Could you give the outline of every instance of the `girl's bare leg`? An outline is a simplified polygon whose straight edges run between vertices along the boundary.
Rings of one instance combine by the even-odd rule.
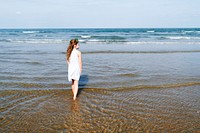
[[[76,100],[76,98],[78,91],[78,80],[74,80],[74,92],[73,90],[74,95],[73,99]]]
[[[75,84],[74,86],[74,80],[72,78],[72,91],[74,96],[74,88]]]

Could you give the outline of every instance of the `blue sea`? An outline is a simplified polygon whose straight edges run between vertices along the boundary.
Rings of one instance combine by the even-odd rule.
[[[115,29],[109,28],[111,29],[1,29],[0,32],[0,42],[13,43],[23,43],[46,44],[57,44],[68,43],[69,40],[73,38],[78,38],[81,43],[101,43],[108,44],[112,43],[127,44],[167,44],[176,43],[195,44],[199,44],[200,42],[200,28],[184,28],[186,29],[173,28],[163,29],[165,28],[147,29],[143,28],[133,29],[129,28],[125,29]]]
[[[70,89],[70,84],[67,80],[67,69],[65,53],[70,40],[75,38],[79,39],[80,49],[83,55],[83,71],[80,82],[80,87],[91,88],[116,88],[121,87],[148,86],[155,85],[159,86],[176,85],[195,84],[200,81],[200,28],[184,28],[186,29],[173,28],[163,29],[165,28],[147,29],[144,28],[140,29],[0,29],[0,60],[1,64],[0,69],[0,90],[9,89],[61,89]]]

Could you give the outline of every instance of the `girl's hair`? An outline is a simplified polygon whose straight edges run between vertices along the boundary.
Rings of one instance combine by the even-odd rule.
[[[74,39],[70,40],[70,41],[69,45],[67,49],[67,55],[66,53],[67,57],[68,62],[70,57],[70,56],[74,47],[74,45],[77,45],[78,43],[78,39]]]

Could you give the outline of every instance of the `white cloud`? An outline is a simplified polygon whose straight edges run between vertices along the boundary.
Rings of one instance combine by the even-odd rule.
[[[15,14],[20,15],[21,15],[21,12],[20,11],[16,11]]]

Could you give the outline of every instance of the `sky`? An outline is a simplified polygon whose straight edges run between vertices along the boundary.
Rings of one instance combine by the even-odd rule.
[[[0,28],[200,28],[200,0],[0,0],[0,10],[1,8],[0,17]]]

